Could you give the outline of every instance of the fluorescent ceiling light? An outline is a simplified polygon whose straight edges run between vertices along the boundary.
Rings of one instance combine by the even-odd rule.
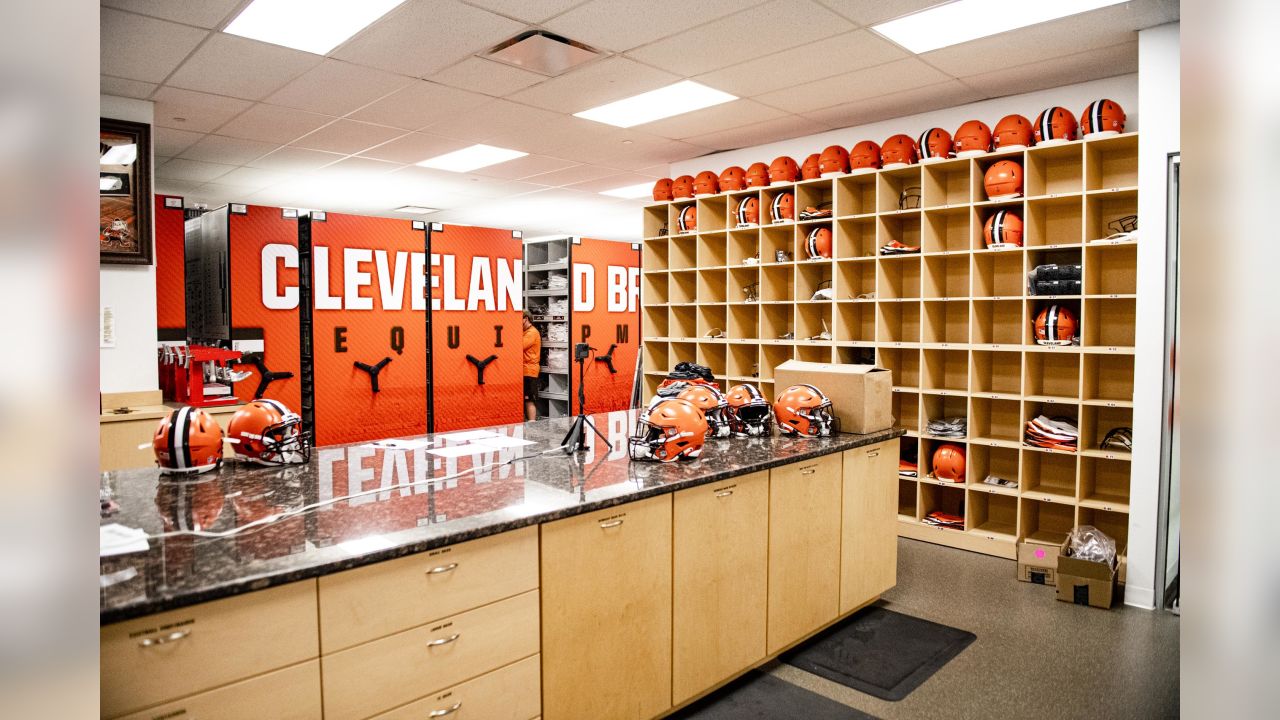
[[[100,165],[121,165],[126,166],[131,164],[137,159],[137,144],[130,143],[112,146],[100,156]]]
[[[100,175],[100,192],[116,191],[123,188],[123,181],[120,177],[113,175]]]
[[[873,30],[910,51],[917,54],[1121,3],[1128,0],[1059,0],[1055,2],[1010,4],[1007,0],[957,0],[873,26]]]
[[[405,1],[403,0],[272,0],[254,0],[224,29],[227,33],[316,54],[324,55]]]
[[[529,153],[481,144],[477,144],[466,148],[415,163],[419,166],[456,172],[466,172],[522,157]]]
[[[652,191],[653,183],[642,183],[600,192],[599,194],[626,199],[636,199],[650,196]]]
[[[576,113],[577,117],[626,128],[736,100],[737,96],[691,81],[685,80],[659,89]]]
[[[438,212],[440,209],[421,206],[406,205],[398,208],[394,211],[404,213],[422,215]]]

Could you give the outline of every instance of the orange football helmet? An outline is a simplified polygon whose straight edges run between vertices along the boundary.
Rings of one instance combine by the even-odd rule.
[[[934,162],[951,158],[953,154],[953,144],[951,135],[945,129],[934,127],[921,134],[918,140],[919,156],[922,163]]]
[[[826,177],[841,174],[848,173],[850,169],[850,159],[849,154],[842,146],[834,145],[824,149],[819,158],[819,169],[821,177]]]
[[[1025,117],[1017,114],[1011,114],[1001,119],[995,126],[993,138],[993,147],[998,150],[1030,147],[1034,144],[1034,140],[1031,125]]]
[[[946,443],[939,446],[934,452],[932,458],[933,476],[939,480],[948,480],[955,483],[961,483],[965,482],[966,464],[966,452],[963,446],[951,443]]]
[[[984,176],[984,186],[989,200],[1001,200],[1019,197],[1023,195],[1023,169],[1020,163],[1012,160],[1000,160],[989,167]]]
[[[1037,117],[1033,125],[1033,133],[1036,144],[1059,143],[1076,139],[1077,123],[1076,119],[1066,108],[1055,106],[1042,111]]]
[[[801,384],[788,387],[779,394],[773,406],[774,414],[780,434],[785,436],[796,435],[811,437],[828,436],[838,431],[836,419],[832,411],[832,401],[813,385]]]
[[[307,462],[310,457],[310,435],[302,431],[300,415],[292,412],[281,402],[269,399],[260,399],[249,403],[237,410],[228,424],[227,435],[235,443],[235,454],[255,463],[269,466]]]
[[[746,173],[744,169],[738,166],[731,166],[723,171],[719,177],[719,186],[721,191],[728,192],[742,190],[747,187]]]
[[[761,162],[750,164],[746,172],[747,187],[766,187],[770,184],[769,179],[769,166]]]
[[[1033,334],[1036,343],[1040,345],[1071,345],[1079,330],[1078,320],[1070,309],[1061,305],[1054,304],[1044,308],[1037,314],[1033,327]]]
[[[772,406],[755,385],[741,384],[729,389],[725,396],[731,432],[734,437],[767,437],[772,433],[773,413]]]
[[[819,154],[815,153],[806,157],[805,161],[801,164],[800,175],[801,180],[809,180],[818,178],[821,174],[820,167],[820,158]]]
[[[1084,137],[1107,135],[1124,132],[1126,116],[1120,105],[1113,100],[1105,99],[1099,99],[1090,103],[1081,114],[1080,121],[1080,130]]]
[[[904,134],[898,134],[890,137],[881,145],[880,154],[884,169],[913,164],[918,161],[918,150],[914,140]]]
[[[769,179],[771,185],[795,182],[799,176],[799,168],[794,159],[787,156],[781,156],[774,159],[769,168]]]
[[[812,229],[807,235],[805,247],[807,255],[811,259],[824,258],[828,259],[832,257],[832,249],[833,241],[831,229],[824,226],[819,226]]]
[[[633,460],[653,459],[663,462],[672,462],[682,458],[693,459],[699,456],[704,446],[708,428],[708,424],[703,412],[687,400],[676,398],[659,398],[639,415],[635,434],[629,438],[629,455]]]
[[[850,165],[850,172],[857,173],[862,173],[881,168],[882,162],[880,145],[867,139],[856,144],[851,150],[849,155]]]
[[[713,438],[726,438],[730,436],[730,429],[727,416],[727,402],[717,386],[705,384],[691,385],[680,392],[676,397],[689,402],[703,412],[707,425],[707,436]]]
[[[957,157],[967,157],[986,153],[990,151],[992,146],[992,135],[991,130],[984,122],[977,120],[969,120],[962,124],[954,135],[953,148]]]
[[[740,227],[759,225],[759,200],[754,194],[741,199],[738,203],[734,214],[737,226]]]
[[[673,199],[672,190],[673,181],[669,178],[664,178],[657,181],[653,188],[653,200],[656,202],[669,201]]]
[[[200,408],[184,406],[169,412],[161,421],[154,432],[152,445],[157,464],[162,474],[202,473],[220,466],[223,458],[223,431],[211,415]]]
[[[693,187],[695,196],[706,196],[718,194],[720,189],[717,175],[710,171],[702,171],[696,176]]]
[[[1016,211],[1002,209],[990,216],[985,223],[983,232],[985,244],[988,249],[1004,249],[1022,246],[1023,224],[1022,220]]]
[[[682,233],[688,233],[695,232],[697,228],[697,214],[696,205],[688,205],[681,208],[677,220],[678,229]]]
[[[794,219],[794,197],[792,193],[788,192],[784,192],[774,196],[771,206],[771,218],[772,222],[777,223],[790,221]]]
[[[694,193],[693,187],[694,185],[694,177],[687,175],[678,176],[673,182],[672,187],[673,199],[679,199],[692,198]]]

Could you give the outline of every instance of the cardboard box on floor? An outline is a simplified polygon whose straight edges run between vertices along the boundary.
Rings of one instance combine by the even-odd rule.
[[[1117,565],[1090,561],[1068,556],[1068,541],[1064,541],[1060,547],[1057,562],[1057,599],[1061,601],[1106,609],[1112,606],[1116,590]]]
[[[890,371],[873,365],[822,363],[788,360],[774,370],[774,389],[779,392],[793,384],[810,384],[820,389],[833,403],[835,415],[840,419],[840,431],[850,433],[870,433],[893,427],[892,406],[892,380]]]
[[[1022,541],[1018,547],[1017,570],[1018,580],[1035,584],[1054,586],[1057,582],[1058,557],[1062,546],[1057,544],[1028,541]]]

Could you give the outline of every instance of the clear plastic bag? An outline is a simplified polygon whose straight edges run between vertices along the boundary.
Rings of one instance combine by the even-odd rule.
[[[1114,565],[1116,558],[1116,545],[1115,540],[1093,526],[1085,525],[1074,528],[1068,536],[1068,556],[1084,560]]]

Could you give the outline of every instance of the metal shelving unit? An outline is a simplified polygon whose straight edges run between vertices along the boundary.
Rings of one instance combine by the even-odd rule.
[[[570,327],[570,291],[571,279],[569,275],[571,238],[567,237],[526,240],[524,247],[524,305],[542,336],[542,351],[540,360],[539,395],[537,402],[539,417],[563,417],[570,414],[569,399],[571,359],[568,340]],[[557,278],[563,279],[563,285],[548,286],[555,283]]]

